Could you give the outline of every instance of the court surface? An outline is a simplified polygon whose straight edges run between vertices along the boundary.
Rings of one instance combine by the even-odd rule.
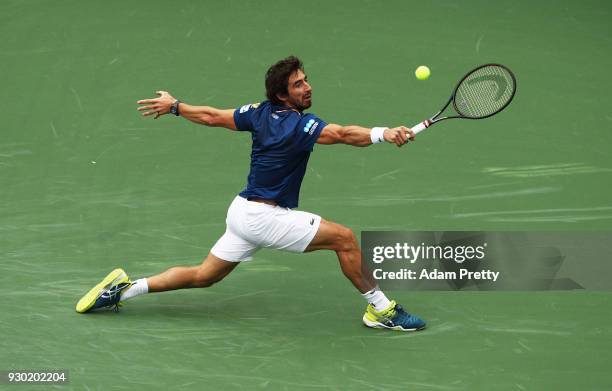
[[[300,207],[356,230],[435,230],[606,231],[612,230],[612,181],[610,87],[612,5],[602,1],[423,2],[319,1],[300,3],[262,1],[92,2],[3,1],[0,5],[0,57],[2,63],[0,165],[1,369],[69,369],[71,383],[54,389],[106,389],[467,390],[611,390],[609,363],[612,359],[611,293],[603,291],[523,292],[387,292],[430,323],[426,332],[404,334],[366,329],[361,323],[365,303],[342,275],[333,252],[300,255],[261,251],[252,263],[240,265],[226,280],[213,288],[143,296],[130,301],[119,313],[77,314],[73,307],[80,296],[114,267],[122,267],[134,278],[151,275],[176,264],[198,264],[223,232],[226,208],[245,183],[250,153],[250,135],[203,127],[169,116],[156,120],[139,117],[135,102],[163,88],[186,102],[228,108],[263,100],[263,76],[270,63],[293,53],[303,58],[313,89],[313,112],[329,122],[369,126],[412,125],[435,113],[463,72],[484,62],[501,62],[517,73],[518,93],[508,110],[489,120],[444,122],[421,134],[416,143],[400,149],[387,145],[362,149],[345,146],[316,146],[302,188]],[[427,82],[415,80],[413,70],[423,63],[433,70]]]

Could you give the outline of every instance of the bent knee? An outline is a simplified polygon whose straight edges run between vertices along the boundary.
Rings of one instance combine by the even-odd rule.
[[[210,273],[204,270],[199,270],[194,274],[193,285],[196,287],[204,288],[209,287],[222,280],[226,275],[210,275]]]
[[[337,236],[336,243],[336,251],[349,251],[358,248],[358,245],[356,237],[353,231],[349,227],[340,226]]]

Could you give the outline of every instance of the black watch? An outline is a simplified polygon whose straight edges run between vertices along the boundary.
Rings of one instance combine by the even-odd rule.
[[[179,116],[179,107],[178,107],[181,102],[179,101],[181,100],[175,100],[170,109],[170,112],[176,116]]]

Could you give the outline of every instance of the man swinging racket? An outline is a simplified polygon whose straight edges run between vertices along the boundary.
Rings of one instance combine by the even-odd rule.
[[[209,287],[229,274],[240,262],[249,261],[258,250],[263,247],[299,253],[320,250],[332,250],[336,252],[343,273],[368,302],[363,321],[366,326],[404,331],[422,330],[426,323],[418,317],[407,313],[394,301],[390,301],[378,287],[369,273],[362,270],[361,253],[356,237],[350,229],[311,213],[294,210],[298,205],[299,192],[309,157],[315,143],[326,145],[340,143],[362,147],[385,141],[401,146],[414,137],[412,131],[402,126],[394,128],[330,125],[313,114],[303,112],[312,105],[312,91],[300,60],[292,56],[273,64],[267,72],[265,81],[267,100],[259,104],[249,104],[236,109],[223,110],[205,106],[192,106],[177,100],[166,91],[158,91],[159,98],[138,100],[143,115],[158,117],[170,113],[183,117],[195,123],[251,133],[252,147],[250,170],[246,187],[232,202],[227,212],[226,231],[212,248],[201,265],[188,267],[173,267],[155,276],[131,281],[122,269],[115,269],[78,301],[76,311],[82,313],[102,308],[117,307],[119,303],[143,294],[189,288]]]

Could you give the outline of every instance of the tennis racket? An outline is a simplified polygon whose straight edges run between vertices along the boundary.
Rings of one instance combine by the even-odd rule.
[[[419,133],[435,123],[449,119],[482,119],[493,116],[507,107],[514,97],[516,90],[516,79],[513,73],[505,66],[498,64],[486,64],[473,69],[464,76],[455,87],[449,100],[441,110],[430,118],[416,125],[411,128],[415,135]],[[455,112],[447,116],[440,116],[451,104]]]

